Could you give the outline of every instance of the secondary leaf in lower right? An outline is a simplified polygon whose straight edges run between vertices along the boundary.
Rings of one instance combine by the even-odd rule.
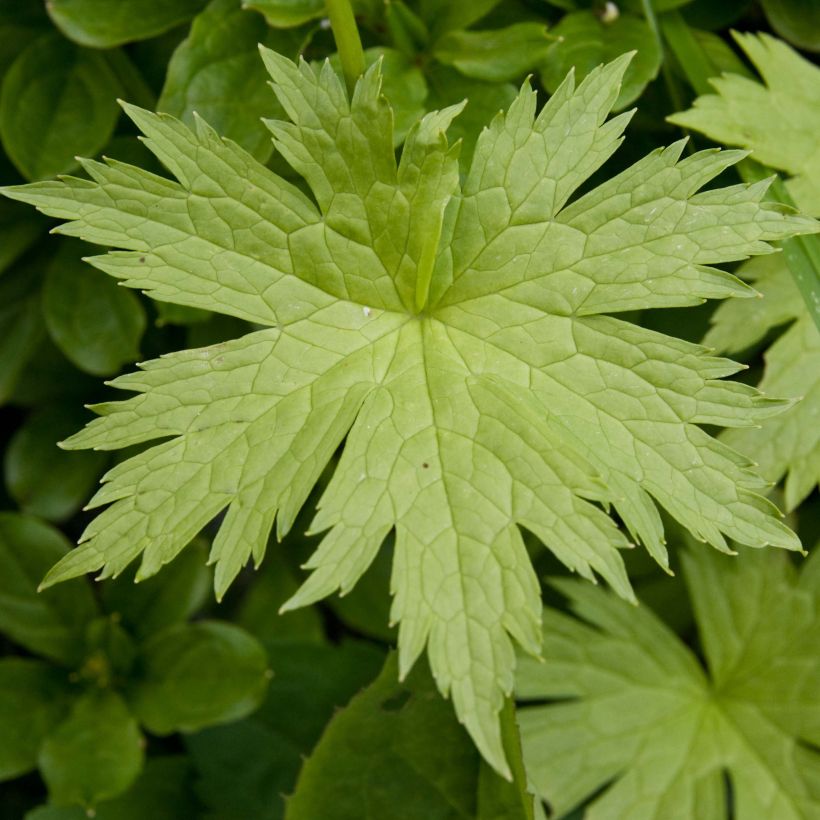
[[[585,810],[585,820],[669,818],[722,820],[727,817],[726,772],[731,782],[735,820],[802,820],[820,815],[820,553],[816,553],[798,574],[785,554],[773,551],[746,551],[740,560],[701,549],[683,555],[684,575],[694,609],[707,667],[645,606],[635,609],[608,592],[572,581],[558,582],[577,618],[549,609],[544,612],[544,663],[522,658],[516,692],[524,700],[562,699],[556,703],[518,710],[528,774],[541,796],[551,804],[557,817],[602,791]]]

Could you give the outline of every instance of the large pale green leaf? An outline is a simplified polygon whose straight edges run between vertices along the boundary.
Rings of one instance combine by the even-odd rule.
[[[646,607],[634,608],[606,592],[568,580],[558,584],[578,618],[551,610],[545,611],[543,652],[545,663],[522,659],[515,691],[522,700],[559,699],[558,703],[525,707],[519,713],[528,774],[541,795],[552,805],[558,817],[585,799],[594,798],[583,816],[589,820],[666,818],[723,820],[728,817],[725,772],[731,783],[734,820],[803,820],[820,815],[820,574],[820,555],[814,556],[799,577],[785,554],[767,550],[734,558],[699,549],[683,556],[684,575],[693,604],[707,667]]]
[[[156,36],[193,17],[205,4],[207,0],[112,0],[48,0],[46,7],[53,21],[66,36],[82,45],[98,48],[108,48],[124,43]]]
[[[5,150],[20,172],[28,179],[46,178],[76,167],[76,154],[93,155],[103,148],[112,133],[119,114],[116,100],[121,94],[120,83],[103,55],[74,45],[55,33],[49,33],[35,40],[18,56],[5,75],[0,90],[0,134]]]
[[[778,482],[786,473],[785,500],[787,509],[795,508],[820,481],[820,334],[809,316],[802,298],[782,255],[754,259],[741,267],[739,275],[751,282],[761,295],[761,299],[726,302],[719,307],[712,318],[713,326],[703,341],[721,352],[736,353],[763,339],[768,332],[787,323],[791,324],[765,353],[766,369],[759,388],[770,394],[800,398],[794,406],[775,418],[762,421],[760,427],[728,431],[722,436],[726,443],[758,462],[763,473],[771,482]]]
[[[702,132],[716,141],[747,147],[756,161],[790,174],[786,187],[799,208],[813,215],[820,215],[820,153],[817,149],[817,135],[820,130],[820,69],[781,41],[766,34],[735,35],[740,46],[759,71],[765,83],[732,74],[711,80],[717,93],[699,97],[690,110],[676,114],[668,119],[676,124]]]
[[[392,619],[399,624],[399,667],[404,677],[426,645],[436,681],[492,765],[507,774],[497,715],[513,684],[514,642],[538,652],[541,593],[518,527],[530,529],[568,566],[589,579],[597,572],[627,598],[632,594],[618,551],[629,541],[593,500],[613,505],[628,529],[664,565],[667,561],[657,501],[699,538],[726,550],[726,535],[746,544],[799,548],[798,541],[758,492],[764,485],[747,460],[703,432],[698,423],[735,427],[756,423],[788,406],[739,383],[720,381],[739,367],[700,347],[600,314],[698,303],[707,298],[754,295],[749,287],[710,265],[770,251],[768,241],[816,229],[816,223],[763,200],[766,184],[697,191],[744,154],[708,150],[680,160],[683,142],[658,151],[566,206],[568,198],[617,149],[628,115],[604,122],[618,95],[628,56],[592,72],[577,88],[569,77],[536,118],[536,94],[528,88],[483,131],[464,180],[444,132],[460,107],[427,114],[409,134],[397,163],[389,107],[381,94],[378,64],[359,81],[351,104],[330,64],[319,70],[264,51],[276,94],[291,121],[270,123],[277,151],[311,187],[315,201],[197,120],[195,132],[173,118],[127,109],[175,180],[115,162],[84,162],[91,180],[67,179],[4,190],[65,222],[59,231],[120,250],[92,259],[92,264],[161,300],[227,313],[263,326],[238,340],[166,356],[112,383],[138,395],[95,407],[100,417],[66,446],[112,449],[165,438],[109,471],[91,506],[109,505],[86,530],[81,546],[51,572],[46,585],[93,570],[112,577],[141,555],[138,579],[153,575],[221,511],[227,511],[211,547],[219,596],[248,560],[261,561],[273,523],[285,535],[333,453],[347,441],[310,529],[327,534],[306,567],[314,571],[285,608],[308,604],[356,584],[393,528]]]

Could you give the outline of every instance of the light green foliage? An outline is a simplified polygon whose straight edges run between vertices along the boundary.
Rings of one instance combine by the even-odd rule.
[[[538,790],[559,816],[605,787],[583,814],[588,820],[670,818],[728,818],[723,771],[730,775],[735,820],[799,820],[820,815],[820,607],[820,555],[812,556],[799,577],[785,554],[768,550],[733,558],[698,549],[683,555],[683,569],[709,671],[705,671],[693,653],[646,607],[635,609],[606,592],[568,580],[557,583],[579,619],[549,609],[544,613],[544,664],[522,659],[515,691],[523,699],[563,698],[560,703],[522,708],[519,712],[527,771]]]
[[[699,97],[692,108],[669,118],[673,123],[700,131],[716,141],[751,148],[753,158],[761,163],[786,172],[791,176],[785,185],[799,208],[813,215],[820,215],[820,152],[817,148],[817,136],[820,131],[820,69],[798,54],[785,43],[765,34],[736,35],[737,42],[762,75],[765,85],[747,78],[729,74],[712,81],[717,93]]]
[[[536,654],[540,645],[540,592],[518,526],[529,528],[568,566],[588,579],[597,572],[627,599],[632,595],[619,553],[628,540],[592,499],[613,505],[628,529],[664,566],[667,560],[656,500],[698,537],[725,551],[725,535],[745,544],[799,549],[799,543],[757,491],[764,486],[745,459],[699,429],[699,423],[741,427],[769,416],[786,406],[738,383],[720,381],[739,367],[699,347],[601,314],[645,307],[677,306],[752,292],[745,284],[709,265],[769,251],[768,241],[815,230],[815,222],[762,202],[766,183],[697,192],[743,153],[708,151],[680,160],[683,143],[657,151],[567,206],[568,197],[616,150],[629,115],[603,123],[618,94],[629,56],[590,73],[577,89],[569,77],[535,119],[536,94],[525,86],[511,108],[480,135],[470,170],[460,182],[457,155],[443,133],[460,106],[429,114],[409,133],[398,164],[377,65],[360,80],[351,104],[330,65],[317,70],[264,51],[276,94],[291,122],[270,122],[276,149],[311,187],[315,202],[198,120],[193,132],[177,120],[126,106],[173,180],[116,162],[83,162],[90,181],[71,178],[4,190],[65,222],[60,232],[121,249],[92,259],[93,265],[158,299],[226,313],[264,326],[233,342],[171,354],[112,382],[137,396],[95,407],[99,417],[65,446],[110,449],[166,438],[111,470],[90,505],[108,507],[89,526],[78,548],[51,571],[45,586],[89,571],[113,577],[141,554],[138,578],[147,578],[176,556],[206,523],[226,510],[210,554],[220,597],[248,560],[261,561],[272,525],[283,536],[338,446],[347,443],[310,529],[328,533],[306,566],[313,572],[284,608],[306,605],[357,583],[391,529],[395,529],[391,618],[399,624],[399,669],[403,677],[427,645],[434,677],[489,762],[507,773],[497,715],[513,684],[514,640]]]
[[[788,509],[796,507],[820,481],[820,337],[781,254],[749,261],[738,272],[760,292],[762,299],[725,302],[713,315],[713,326],[703,341],[721,352],[736,353],[762,340],[769,331],[786,323],[790,325],[765,353],[766,368],[760,387],[765,393],[802,399],[778,417],[763,421],[760,428],[727,431],[722,438],[729,445],[759,462],[762,473],[774,483],[788,473],[785,489],[785,502]]]

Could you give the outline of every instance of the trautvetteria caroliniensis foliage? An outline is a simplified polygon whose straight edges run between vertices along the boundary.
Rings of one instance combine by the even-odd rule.
[[[602,508],[614,507],[629,532],[665,567],[667,559],[657,502],[700,539],[726,551],[726,536],[744,544],[799,549],[798,541],[758,492],[764,486],[747,461],[696,425],[750,425],[779,411],[785,403],[725,378],[740,368],[705,349],[604,314],[754,294],[744,283],[710,265],[770,251],[768,241],[815,230],[815,223],[762,200],[766,184],[698,191],[744,153],[706,150],[681,160],[683,142],[658,151],[567,205],[574,192],[618,148],[629,114],[606,121],[629,57],[599,68],[576,88],[571,75],[536,117],[536,94],[525,86],[512,106],[483,131],[464,179],[445,131],[461,106],[428,114],[411,130],[397,163],[393,147],[391,109],[381,93],[378,64],[361,77],[350,104],[342,84],[327,63],[320,71],[264,51],[276,94],[290,121],[269,123],[276,149],[309,185],[313,199],[198,121],[194,132],[173,118],[125,106],[172,179],[113,161],[83,163],[90,180],[69,177],[4,191],[65,222],[60,232],[119,249],[88,261],[157,299],[213,310],[256,322],[263,328],[229,343],[167,355],[112,383],[136,396],[93,408],[101,416],[65,445],[109,449],[165,439],[109,471],[91,506],[108,506],[89,527],[80,546],[50,572],[46,585],[93,570],[112,577],[141,554],[139,577],[149,577],[177,555],[205,524],[226,510],[211,552],[220,596],[248,560],[261,561],[271,528],[284,535],[338,446],[346,443],[310,529],[327,534],[307,566],[313,572],[286,607],[298,607],[354,585],[394,529],[393,617],[399,624],[400,669],[404,675],[426,646],[435,678],[489,762],[507,773],[496,716],[513,683],[514,641],[536,654],[541,644],[539,587],[518,528],[528,528],[569,567],[590,579],[597,572],[624,598],[633,598],[619,553],[629,541]]]

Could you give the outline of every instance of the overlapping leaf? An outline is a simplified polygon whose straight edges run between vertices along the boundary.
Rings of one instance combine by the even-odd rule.
[[[820,556],[814,556],[798,576],[784,553],[764,551],[731,558],[701,549],[684,555],[684,571],[708,667],[706,672],[691,651],[647,607],[632,608],[608,593],[569,580],[558,583],[579,619],[549,609],[544,613],[544,664],[523,659],[515,691],[524,700],[560,699],[558,703],[525,707],[518,712],[528,773],[539,793],[551,804],[557,817],[603,789],[585,810],[584,818],[682,818],[722,820],[728,816],[724,771],[730,776],[735,820],[799,820],[820,815],[820,695]]]
[[[772,415],[784,405],[743,385],[719,380],[739,367],[701,348],[600,314],[642,307],[664,307],[752,293],[746,285],[709,265],[769,251],[768,241],[815,229],[815,223],[761,202],[765,184],[697,192],[742,153],[706,151],[681,160],[682,143],[657,151],[567,206],[572,193],[617,149],[628,114],[604,121],[617,96],[628,56],[590,74],[577,88],[570,77],[536,117],[536,94],[527,88],[482,134],[464,182],[445,132],[460,106],[429,114],[409,133],[398,164],[377,64],[359,82],[351,103],[329,65],[319,70],[264,52],[275,92],[291,121],[270,123],[276,148],[312,189],[312,200],[198,120],[194,132],[173,118],[126,107],[173,180],[113,161],[83,163],[90,180],[71,178],[5,190],[64,222],[61,232],[118,249],[90,262],[158,299],[225,313],[258,323],[263,329],[222,345],[172,354],[112,383],[138,395],[95,407],[100,416],[66,446],[111,449],[165,439],[109,471],[91,506],[108,506],[90,525],[77,549],[48,575],[48,584],[89,571],[112,577],[141,555],[140,578],[168,563],[213,517],[225,512],[211,551],[220,596],[248,560],[261,561],[271,527],[284,535],[337,447],[347,441],[311,529],[327,533],[308,566],[313,572],[287,606],[303,605],[354,585],[394,528],[393,617],[399,624],[399,665],[403,676],[427,645],[433,674],[488,761],[506,773],[496,714],[513,683],[513,639],[532,653],[540,651],[540,594],[518,527],[529,528],[568,566],[588,578],[601,574],[624,598],[632,595],[618,552],[628,541],[594,500],[613,505],[629,530],[663,565],[667,562],[657,501],[698,537],[726,550],[725,535],[750,545],[800,546],[758,491],[763,485],[745,460],[696,425],[742,426]]]

